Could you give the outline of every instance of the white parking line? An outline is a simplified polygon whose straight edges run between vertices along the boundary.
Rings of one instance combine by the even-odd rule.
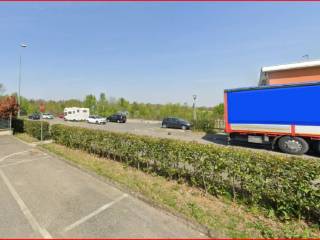
[[[18,155],[31,151],[31,149],[28,150],[19,152],[18,152],[10,154],[1,158],[0,157],[0,162],[1,162],[13,156]]]
[[[18,165],[24,163],[35,161],[49,158],[49,156],[44,156],[44,157],[33,159],[24,160],[12,163],[11,163],[0,165],[0,168],[3,168],[4,167]]]
[[[123,194],[123,195],[119,197],[113,201],[101,207],[90,214],[80,219],[74,223],[66,227],[66,228],[62,231],[67,232],[78,226],[83,223],[105,210],[128,196],[127,194]]]
[[[26,205],[13,187],[8,179],[5,175],[1,169],[0,171],[0,175],[8,188],[10,192],[19,206],[21,210],[25,216],[32,228],[36,231],[40,233],[42,237],[47,238],[52,238],[52,237],[48,231],[40,226],[40,225],[34,217]]]

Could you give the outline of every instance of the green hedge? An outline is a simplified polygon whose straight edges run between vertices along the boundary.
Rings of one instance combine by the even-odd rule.
[[[239,200],[248,204],[258,204],[267,208],[282,217],[304,217],[311,220],[320,221],[320,187],[316,185],[316,181],[320,179],[320,161],[312,159],[305,159],[294,157],[284,157],[272,154],[254,152],[213,145],[208,145],[165,139],[158,139],[150,137],[125,134],[59,125],[53,125],[51,131],[54,140],[58,143],[73,148],[81,149],[93,153],[112,158],[148,172],[155,172],[160,175],[186,182],[192,185],[202,188],[207,192],[217,196],[222,195],[231,195],[235,200]]]
[[[14,128],[14,133],[22,133],[24,132],[28,134],[33,137],[34,137],[40,140],[41,138],[41,121],[34,120],[18,119],[13,119],[12,124],[13,130]],[[50,137],[50,131],[49,127],[50,127],[48,122],[42,121],[43,139],[43,140],[51,138]]]

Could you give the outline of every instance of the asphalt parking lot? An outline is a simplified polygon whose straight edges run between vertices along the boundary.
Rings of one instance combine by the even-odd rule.
[[[85,172],[68,164],[62,160],[46,153],[33,146],[21,142],[11,136],[0,136],[0,229],[0,238],[106,238],[143,237],[164,238],[191,237],[189,238],[205,237],[204,235],[189,226],[178,218],[153,207],[144,202]]]
[[[175,139],[189,141],[195,141],[201,143],[209,143],[226,144],[226,135],[210,135],[200,132],[193,132],[188,130],[161,128],[161,121],[150,121],[134,120],[130,119],[125,123],[118,123],[108,122],[103,125],[94,124],[90,124],[86,122],[75,122],[65,121],[56,117],[55,119],[49,120],[47,121],[51,124],[63,124],[72,126],[76,126],[95,129],[117,132],[132,133],[132,134],[143,135],[165,138]]]

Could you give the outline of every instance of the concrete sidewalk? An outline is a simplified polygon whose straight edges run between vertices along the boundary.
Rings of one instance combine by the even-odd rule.
[[[11,136],[0,136],[0,145],[0,238],[97,238],[140,238],[144,237],[165,238],[189,237],[193,238],[205,237],[202,233],[190,228],[177,218],[167,214],[157,209],[78,169],[29,145],[23,143]]]

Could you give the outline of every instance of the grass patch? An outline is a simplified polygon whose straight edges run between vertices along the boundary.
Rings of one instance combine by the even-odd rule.
[[[33,137],[28,134],[24,133],[17,133],[15,134],[14,135],[14,136],[23,141],[28,142],[26,143],[38,142],[39,140]]]
[[[42,145],[41,147],[66,159],[86,169],[94,172],[125,187],[130,190],[139,193],[156,204],[172,212],[181,214],[193,221],[205,226],[212,230],[213,237],[244,238],[257,238],[266,237],[289,238],[293,237],[300,238],[320,238],[320,232],[319,226],[310,226],[302,221],[293,220],[285,222],[279,220],[274,217],[267,217],[267,214],[256,208],[249,208],[231,201],[225,198],[217,198],[210,195],[206,195],[203,191],[174,181],[170,181],[160,176],[148,174],[115,161],[108,159],[98,157],[80,150],[75,150],[54,143]]]

